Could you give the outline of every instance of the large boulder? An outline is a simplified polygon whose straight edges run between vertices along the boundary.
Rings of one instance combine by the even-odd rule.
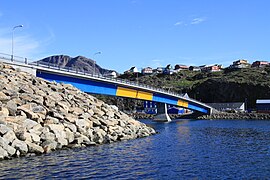
[[[28,152],[28,148],[26,142],[16,139],[12,142],[12,147],[13,147],[18,150],[19,150],[21,154],[26,154]]]

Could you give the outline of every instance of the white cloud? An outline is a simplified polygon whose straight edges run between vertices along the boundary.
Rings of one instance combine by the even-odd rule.
[[[184,24],[184,22],[183,21],[179,21],[175,23],[174,26],[179,26]]]
[[[39,40],[31,36],[26,34],[22,34],[22,32],[19,32],[15,33],[13,41],[14,55],[14,56],[18,56],[34,60],[36,60],[36,58],[40,58],[40,56],[43,52],[44,48],[51,43],[51,42],[54,38],[54,34],[50,29],[48,37]],[[4,28],[0,29],[0,53],[8,54],[12,55],[12,33],[10,29]]]
[[[194,18],[191,22],[190,24],[195,25],[195,24],[199,24],[207,20],[205,19],[207,18],[200,17],[202,18]]]

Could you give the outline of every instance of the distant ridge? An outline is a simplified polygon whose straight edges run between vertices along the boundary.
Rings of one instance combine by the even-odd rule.
[[[47,57],[36,62],[41,63],[51,63],[59,66],[65,68],[77,68],[79,72],[80,71],[84,71],[88,73],[94,73],[104,75],[113,72],[113,70],[104,69],[97,64],[95,64],[95,61],[91,59],[81,56],[73,57],[75,58],[65,55],[56,55],[48,57]]]

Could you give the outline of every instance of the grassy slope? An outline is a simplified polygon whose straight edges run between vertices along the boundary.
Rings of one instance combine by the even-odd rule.
[[[204,102],[243,102],[247,99],[249,108],[254,108],[256,99],[263,99],[270,98],[270,68],[249,68],[247,69],[238,70],[234,71],[226,70],[221,72],[209,73],[205,73],[186,71],[182,71],[178,73],[171,75],[157,75],[143,76],[139,74],[138,82],[166,89],[180,93],[188,93],[190,97],[200,100]],[[137,81],[137,75],[122,75],[121,78]]]

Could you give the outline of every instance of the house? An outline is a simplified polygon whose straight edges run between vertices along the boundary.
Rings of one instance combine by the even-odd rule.
[[[163,73],[165,69],[166,68],[161,67],[157,67],[159,68],[153,69],[153,73],[156,74],[163,74]]]
[[[234,61],[233,64],[228,67],[232,69],[236,69],[249,68],[250,66],[250,65],[247,60],[239,59],[241,60]]]
[[[132,67],[128,70],[124,72],[124,74],[133,73],[138,73],[139,72],[137,68],[137,67],[134,66]]]
[[[206,66],[201,69],[203,72],[216,72],[221,71],[221,65],[209,65],[211,66]]]
[[[147,68],[143,68],[141,72],[143,75],[148,75],[153,74],[153,69],[150,67],[145,67]]]
[[[174,71],[172,66],[169,64],[168,64],[163,72],[163,74],[169,74],[170,75],[174,73],[176,71]]]
[[[157,106],[156,102],[148,101],[144,101],[144,112],[147,114],[156,114],[157,112]]]
[[[106,77],[115,78],[117,77],[117,73],[114,71],[107,73],[102,76]]]
[[[256,104],[257,112],[260,113],[270,113],[270,100],[268,99],[258,99],[256,100]]]
[[[176,66],[175,64],[175,69],[173,69],[177,72],[181,71],[182,70],[189,70],[189,67],[185,65],[181,65],[177,64]]]
[[[264,67],[270,64],[268,63],[270,62],[264,61],[256,61],[252,63],[251,67],[258,67],[259,68]]]
[[[201,71],[201,67],[197,66],[189,66],[189,70],[192,71],[199,71],[200,72]]]
[[[233,103],[208,103],[208,105],[220,111],[233,111],[242,112],[246,111],[245,103],[243,102],[235,102]]]

